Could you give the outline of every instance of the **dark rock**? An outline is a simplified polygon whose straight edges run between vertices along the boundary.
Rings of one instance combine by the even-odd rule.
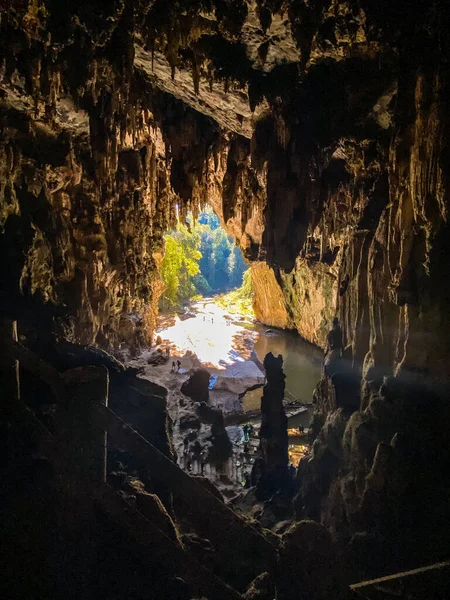
[[[266,572],[261,574],[253,581],[243,597],[246,600],[273,600],[275,591],[273,581],[269,573]]]
[[[200,368],[201,369],[196,369],[189,379],[182,384],[181,389],[182,393],[188,396],[197,402],[202,402],[209,403],[209,386],[210,374],[206,369]]]
[[[223,502],[224,502],[224,499],[222,494],[220,491],[208,478],[201,476],[195,475],[197,476],[193,476],[193,480],[194,479],[201,485],[210,492],[210,493]]]
[[[234,510],[241,512],[244,514],[248,514],[251,512],[252,508],[256,506],[259,502],[256,497],[256,488],[252,487],[238,494],[234,499],[230,501],[230,505],[233,506]]]
[[[287,487],[290,482],[288,467],[288,448],[287,419],[283,404],[285,385],[285,376],[282,369],[283,360],[280,354],[276,359],[271,352],[264,359],[267,380],[261,400],[261,414],[260,443],[259,447],[260,457],[255,462],[252,472],[251,479],[252,485],[256,484],[259,497],[266,498],[278,489]]]
[[[52,359],[44,347],[53,335],[108,349],[125,342],[132,352],[152,339],[161,287],[158,269],[163,253],[163,235],[174,223],[177,210],[183,221],[189,208],[195,213],[206,196],[251,263],[256,316],[268,327],[294,328],[306,339],[324,348],[331,319],[338,313],[346,348],[342,363],[349,362],[354,373],[330,372],[314,420],[313,435],[316,440],[311,461],[301,461],[301,505],[346,538],[355,531],[379,530],[416,565],[448,551],[448,530],[435,524],[449,522],[447,473],[450,465],[448,415],[449,356],[448,323],[450,265],[448,144],[450,83],[449,78],[449,1],[419,2],[342,2],[210,1],[199,17],[191,6],[179,19],[179,2],[119,2],[63,3],[6,2],[0,25],[2,68],[0,120],[0,297],[3,316],[18,321],[21,338],[60,371],[77,365],[107,363],[111,377],[110,406],[168,456],[172,455],[166,409],[158,394],[124,382],[122,367],[95,352],[70,348]],[[34,408],[55,402],[45,387],[21,373],[21,398]],[[341,427],[327,418],[339,408],[353,414],[340,441]],[[131,594],[128,576],[116,595]],[[159,76],[153,74],[153,49]],[[270,480],[283,477],[274,468]],[[216,437],[224,440],[217,420]],[[205,94],[205,73],[211,86]],[[289,7],[281,18],[279,6]]]
[[[271,528],[278,522],[283,519],[287,519],[292,513],[293,508],[290,490],[279,490],[273,494],[271,498],[263,503],[263,509],[260,520],[261,526]]]
[[[200,429],[201,423],[198,417],[191,413],[183,414],[180,418],[179,423],[179,427],[181,430],[190,429]]]
[[[141,375],[145,373],[145,368],[143,367],[128,367],[126,370],[126,375],[132,379],[138,377],[136,376]]]
[[[275,534],[279,535],[283,535],[292,525],[292,521],[290,520],[283,520],[285,521],[280,521],[275,524],[272,528],[272,530]]]
[[[48,359],[59,368],[63,370],[84,366],[105,366],[112,373],[121,373],[125,371],[125,366],[113,356],[107,352],[97,347],[74,343],[66,339],[59,338],[51,350],[50,347],[47,352]]]
[[[168,537],[180,545],[180,540],[179,533],[176,526],[158,496],[140,490],[136,495],[136,508],[153,524]]]
[[[344,551],[345,560],[351,567],[351,574],[353,581],[364,580],[365,577],[375,578],[386,572],[388,565],[393,561],[386,543],[377,533],[360,532],[356,532],[351,539]]]
[[[159,349],[156,352],[152,353],[150,357],[146,360],[149,365],[156,366],[162,365],[167,363],[169,359],[170,358]]]
[[[323,600],[331,598],[341,598],[346,593],[345,586],[339,584],[336,578],[338,565],[335,556],[330,534],[323,526],[313,521],[302,521],[291,526],[282,537],[279,553],[277,573],[277,588],[279,600],[305,600],[311,598]]]
[[[215,558],[216,554],[215,550],[211,544],[210,540],[201,537],[195,533],[183,533],[181,537],[182,542],[188,552],[192,554],[199,563],[206,565],[210,565]]]
[[[108,484],[112,487],[116,489],[121,489],[125,484],[127,480],[128,474],[124,471],[115,471],[108,474],[107,479]]]
[[[196,404],[196,412],[200,419],[202,423],[211,425],[221,419],[222,412],[220,409],[211,407],[204,402]]]

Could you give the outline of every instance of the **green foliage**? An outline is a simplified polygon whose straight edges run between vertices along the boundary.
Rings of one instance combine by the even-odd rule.
[[[211,293],[211,288],[208,282],[204,276],[200,273],[199,273],[193,277],[193,283],[197,291],[202,295],[206,295]]]
[[[203,256],[199,263],[201,273],[208,283],[211,292],[215,293],[241,285],[243,272],[248,268],[239,249],[235,246],[231,237],[221,228],[219,219],[208,206],[200,216],[193,229],[199,233],[201,240],[200,250]]]
[[[252,304],[253,295],[253,291],[251,279],[251,270],[247,269],[243,275],[242,280],[242,284],[239,288],[218,297],[216,301],[219,306],[229,312],[249,316],[254,316]]]
[[[163,309],[174,309],[180,306],[184,300],[192,297],[197,291],[193,282],[193,277],[199,273],[199,261],[202,256],[199,250],[200,238],[196,232],[189,233],[188,228],[180,224],[177,230],[165,235],[165,254],[161,268],[161,274],[166,286],[162,299],[162,305]]]
[[[183,302],[192,298],[197,294],[207,295],[240,286],[243,280],[243,275],[248,268],[239,249],[235,246],[231,237],[221,228],[219,219],[209,207],[199,215],[197,222],[193,223],[192,217],[188,216],[189,228],[184,225],[179,224],[176,230],[165,234],[166,250],[161,269],[161,274],[166,286],[161,303],[162,309],[173,310],[182,306]]]

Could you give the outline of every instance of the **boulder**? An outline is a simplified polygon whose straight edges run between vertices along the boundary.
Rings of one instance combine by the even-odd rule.
[[[273,582],[268,572],[264,572],[254,579],[250,585],[247,591],[243,596],[245,600],[272,600],[274,597],[274,591],[275,593]]]
[[[194,557],[200,564],[209,565],[215,560],[216,553],[209,539],[201,537],[195,533],[185,533],[181,535],[182,542],[188,553]]]
[[[181,392],[197,402],[209,402],[209,386],[210,374],[205,368],[200,368],[195,370],[188,380],[183,383],[181,387]]]
[[[147,364],[154,366],[158,366],[166,364],[168,362],[169,358],[165,353],[164,355],[161,349],[157,349],[155,352],[153,352],[147,360]]]
[[[144,491],[141,491],[136,494],[136,507],[142,514],[148,518],[150,522],[154,525],[174,542],[181,544],[177,528],[158,496]]]
[[[200,429],[201,423],[199,419],[194,413],[188,413],[181,416],[179,422],[179,427],[181,430],[190,429]]]
[[[340,587],[336,583],[335,553],[332,544],[331,536],[325,527],[315,521],[305,520],[291,526],[282,537],[282,541],[279,549],[277,575],[277,590],[279,600],[311,600],[326,600],[342,597]]]
[[[282,535],[287,532],[287,530],[291,527],[292,523],[293,522],[288,520],[284,520],[276,523],[272,528],[273,533],[277,534],[278,535]]]
[[[217,487],[207,478],[203,476],[193,476],[192,478],[196,480],[200,485],[206,489],[213,495],[221,501],[223,502],[224,500],[223,496]]]

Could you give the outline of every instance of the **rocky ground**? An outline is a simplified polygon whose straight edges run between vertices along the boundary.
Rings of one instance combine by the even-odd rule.
[[[139,370],[140,376],[166,388],[169,415],[173,424],[172,432],[174,449],[179,466],[192,474],[205,475],[228,499],[239,492],[250,475],[258,450],[262,385],[266,382],[264,368],[254,349],[256,334],[249,319],[240,315],[230,314],[210,298],[190,304],[182,315],[162,315],[159,319],[158,346],[142,351],[133,358],[127,350],[121,357],[128,366]],[[291,438],[290,457],[296,465],[303,452],[303,440]],[[206,368],[205,381],[198,386],[194,383],[192,394],[186,390],[192,375]],[[289,416],[305,409],[294,401],[286,409]],[[249,441],[244,443],[244,429],[246,422],[253,425]],[[246,391],[254,398],[249,404],[246,399]]]
[[[189,379],[191,374],[203,366],[195,354],[187,353],[181,356],[172,348],[169,358],[166,354],[166,347],[143,351],[137,358],[127,360],[127,366],[140,369],[140,376],[164,386],[168,391],[167,401],[169,414],[173,424],[173,444],[179,466],[193,474],[204,475],[213,482],[225,497],[231,497],[241,490],[244,472],[243,467],[246,463],[251,468],[251,454],[257,453],[258,439],[254,436],[249,445],[249,453],[244,457],[242,440],[244,433],[240,425],[232,425],[226,428],[226,433],[231,442],[230,451],[225,448],[215,452],[212,437],[212,423],[206,421],[212,420],[198,410],[199,403],[182,392],[181,388]],[[209,390],[208,406],[212,412],[220,412],[225,415],[243,414],[242,404],[238,394],[256,383],[251,376],[237,378],[233,383],[231,378],[218,375],[222,380],[222,388]],[[172,360],[180,361],[182,367],[173,369]],[[221,372],[217,369],[208,369],[211,376]],[[261,382],[263,378],[258,369]]]

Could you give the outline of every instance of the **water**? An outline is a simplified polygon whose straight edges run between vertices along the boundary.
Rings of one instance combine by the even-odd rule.
[[[259,360],[263,362],[264,358],[268,352],[272,352],[276,357],[280,353],[283,357],[283,367],[286,378],[286,389],[288,398],[292,397],[306,404],[311,403],[313,391],[321,377],[321,368],[323,357],[323,353],[320,349],[305,341],[295,332],[268,329],[258,326],[258,334],[254,344],[254,348]],[[246,394],[243,404],[245,411],[254,410],[260,408],[261,389]],[[303,424],[300,416],[292,418],[298,420],[298,424]]]
[[[281,353],[284,362],[283,366],[286,377],[287,398],[294,398],[306,404],[312,403],[312,392],[320,379],[323,354],[321,350],[305,341],[296,332],[271,329],[263,325],[241,317],[217,306],[212,298],[206,298],[200,301],[189,303],[186,318],[170,317],[161,315],[158,331],[164,340],[170,341],[182,357],[186,352],[195,353],[198,358],[213,374],[228,373],[231,377],[237,368],[241,371],[246,367],[255,366],[251,359],[253,349],[261,363],[268,352],[272,352],[276,356]],[[262,387],[246,394],[243,400],[244,411],[259,410]],[[308,413],[293,417],[300,424],[307,425]]]

